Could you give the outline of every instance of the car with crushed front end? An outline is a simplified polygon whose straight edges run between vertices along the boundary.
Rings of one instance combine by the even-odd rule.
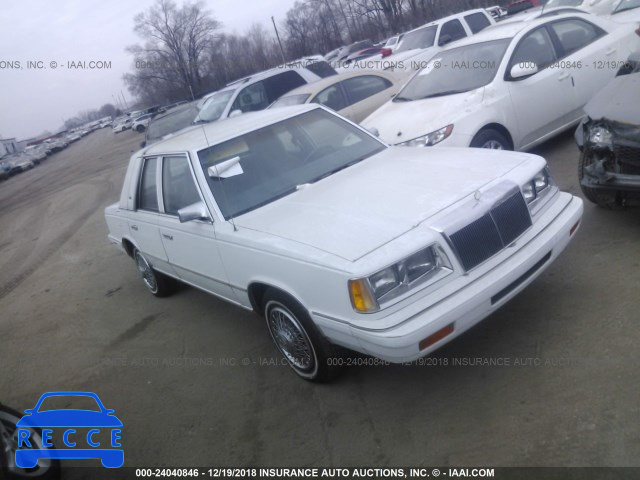
[[[475,325],[514,297],[555,261],[577,231],[584,208],[581,199],[557,189],[544,159],[532,154],[474,149],[426,149],[389,146],[368,131],[316,103],[251,113],[193,128],[141,150],[131,157],[119,202],[105,208],[108,238],[133,259],[147,289],[158,297],[171,293],[177,279],[262,315],[275,344],[296,374],[309,381],[328,381],[336,371],[335,350],[349,349],[397,364],[422,358]]]
[[[596,95],[585,107],[586,116],[575,131],[576,141],[581,152],[579,161],[578,174],[582,191],[587,199],[600,206],[611,207],[624,205],[630,197],[636,199],[640,197],[640,112],[637,107],[637,102],[640,97],[640,73],[633,73],[626,75],[618,76]]]

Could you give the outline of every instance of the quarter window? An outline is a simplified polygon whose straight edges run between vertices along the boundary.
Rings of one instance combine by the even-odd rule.
[[[157,169],[157,158],[147,158],[144,162],[140,185],[138,196],[138,208],[143,210],[158,211],[158,209],[156,175]]]
[[[182,156],[163,157],[163,166],[162,187],[165,213],[177,215],[180,209],[200,201],[199,195],[191,173],[187,158]]]
[[[392,83],[386,79],[375,75],[367,75],[348,79],[347,79],[342,82],[349,98],[351,104],[359,102],[384,90],[392,86]]]

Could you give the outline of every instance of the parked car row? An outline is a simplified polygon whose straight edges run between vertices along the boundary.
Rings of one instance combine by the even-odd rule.
[[[103,126],[100,122],[93,125],[73,129],[55,138],[48,139],[39,144],[27,146],[23,151],[4,156],[0,158],[0,180],[5,180],[17,174],[30,170],[53,154],[62,150],[72,143],[78,140],[92,131]]]

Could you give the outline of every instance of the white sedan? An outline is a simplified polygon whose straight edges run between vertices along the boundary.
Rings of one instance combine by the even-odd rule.
[[[148,290],[157,297],[170,294],[175,278],[263,315],[274,343],[298,376],[308,380],[327,380],[340,363],[331,345],[337,345],[396,363],[415,360],[431,353],[501,307],[530,283],[561,254],[578,228],[583,209],[582,200],[557,188],[542,157],[522,153],[461,149],[432,150],[390,147],[365,130],[320,105],[309,104],[252,113],[193,128],[132,155],[119,201],[105,210],[110,240],[121,247],[134,261]]]
[[[565,14],[538,19],[524,23],[520,22],[494,26],[436,55],[394,98],[363,121],[363,127],[377,130],[382,139],[391,144],[422,146],[436,145],[526,150],[562,131],[576,125],[583,115],[582,108],[592,96],[611,80],[633,52],[640,50],[640,35],[637,24],[621,24],[589,14]]]

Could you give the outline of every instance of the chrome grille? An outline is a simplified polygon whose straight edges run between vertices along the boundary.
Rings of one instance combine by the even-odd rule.
[[[494,255],[510,244],[529,228],[532,224],[528,208],[520,192],[517,191],[492,208],[489,212],[478,219],[450,235],[449,238],[465,270],[470,270]]]

